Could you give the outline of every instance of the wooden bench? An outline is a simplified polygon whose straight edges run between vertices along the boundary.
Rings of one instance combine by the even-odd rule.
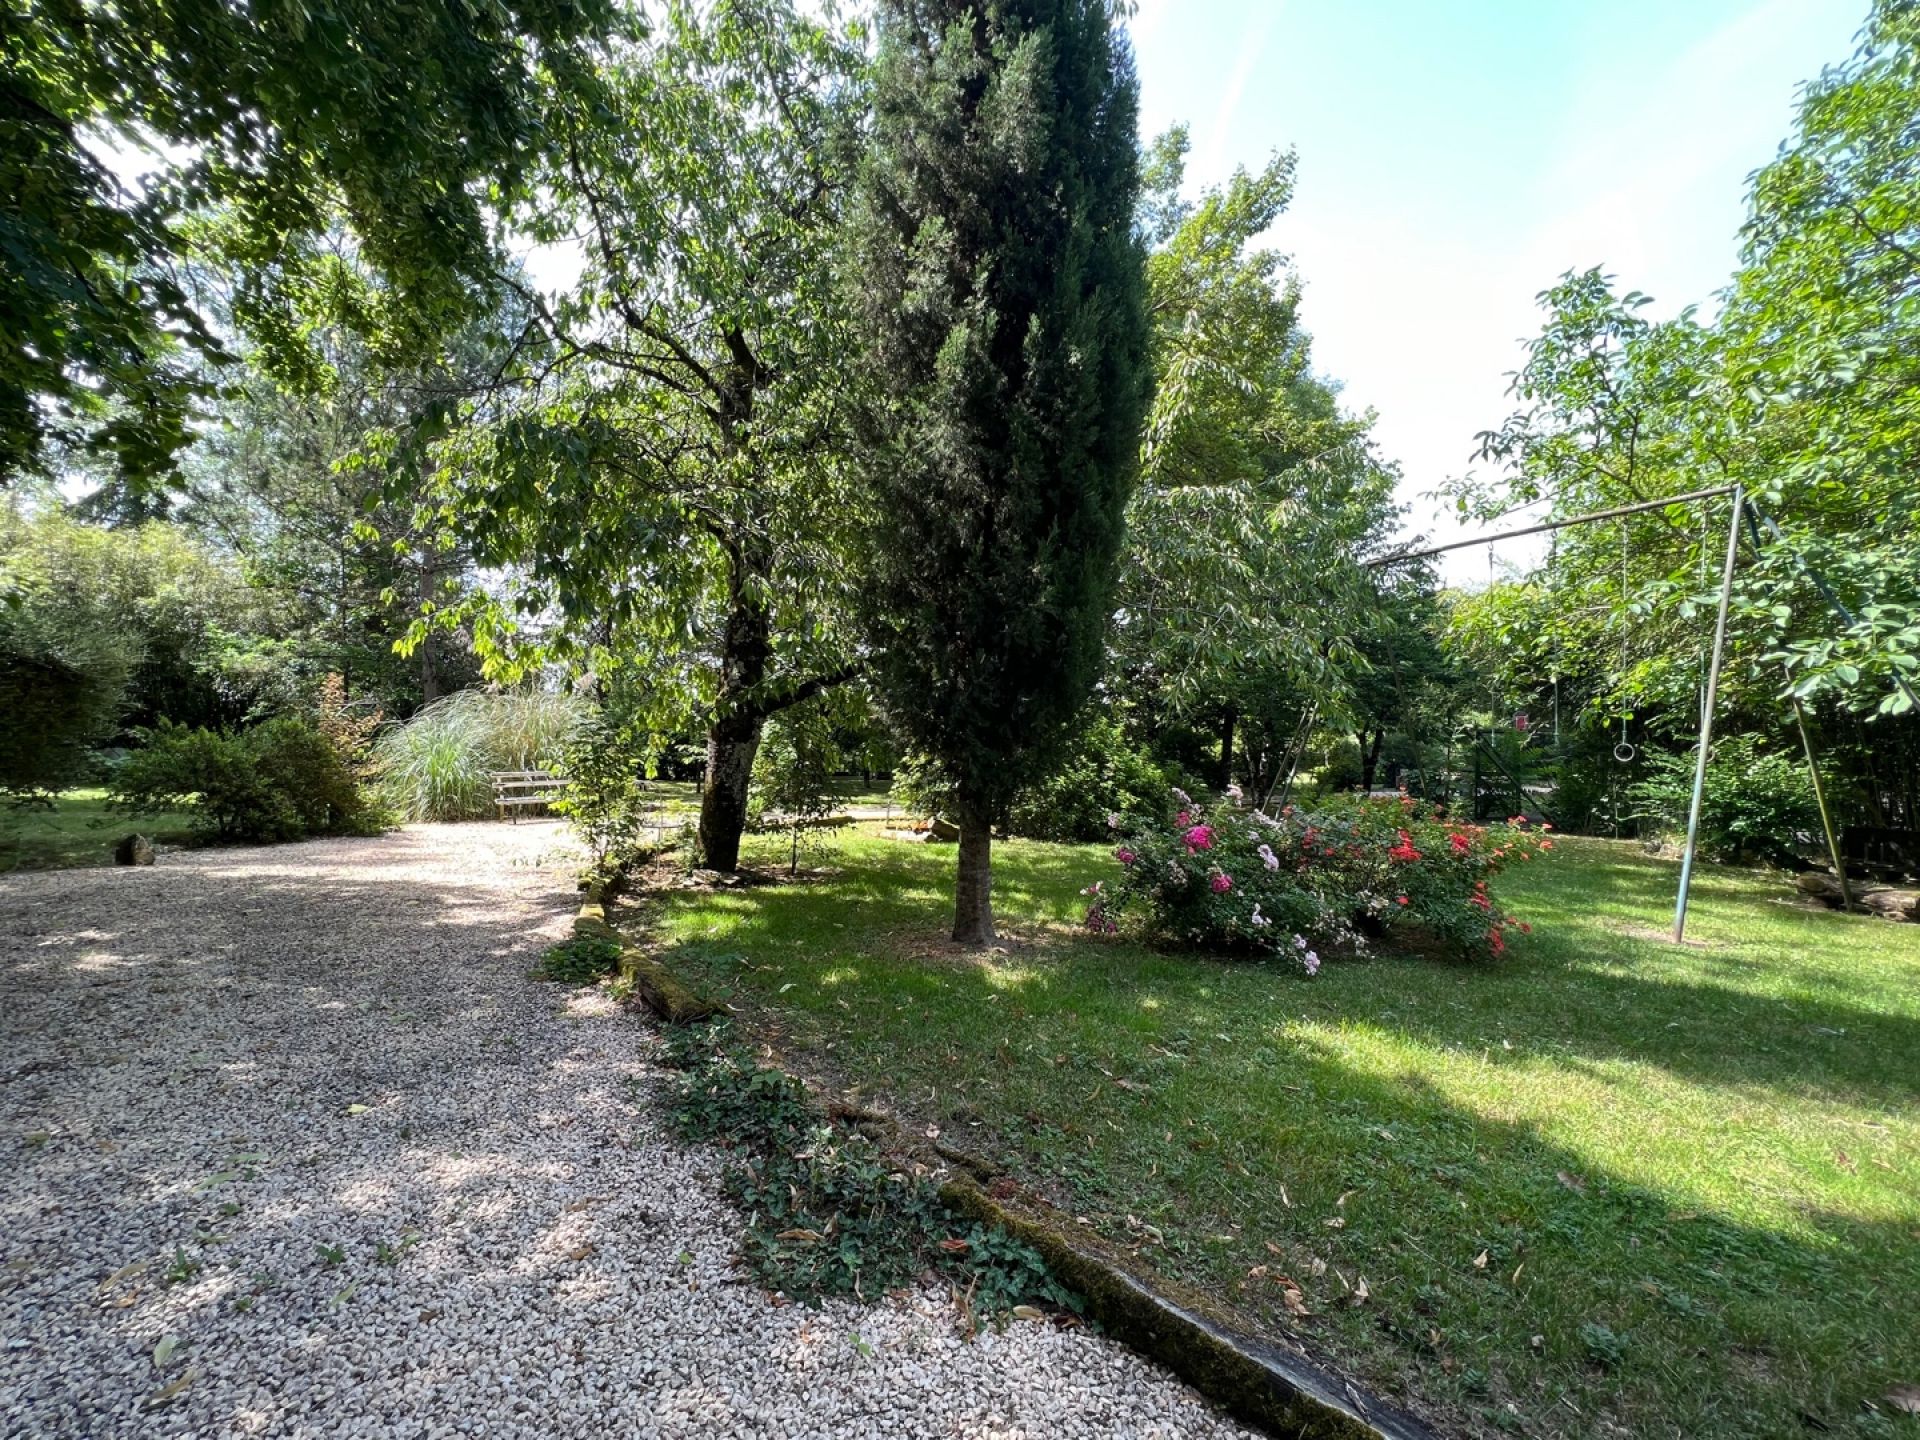
[[[502,819],[510,817],[517,823],[519,808],[533,805],[546,806],[563,795],[568,787],[565,778],[543,770],[491,772],[495,802]]]

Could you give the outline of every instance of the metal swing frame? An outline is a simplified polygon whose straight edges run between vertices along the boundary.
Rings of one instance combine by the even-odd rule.
[[[1617,507],[1474,538],[1376,557],[1363,563],[1372,569],[1407,563],[1454,551],[1613,519],[1727,495],[1733,497],[1717,605],[1713,643],[1701,719],[1685,846],[1671,935],[1675,943],[1683,942],[1695,861],[1707,765],[1724,654],[1731,585],[1737,558],[1743,516],[1748,508],[1743,485],[1735,483]],[[1829,823],[1825,828],[1836,867],[1842,865]],[[1822,792],[1809,743],[1808,757],[1817,796]]]

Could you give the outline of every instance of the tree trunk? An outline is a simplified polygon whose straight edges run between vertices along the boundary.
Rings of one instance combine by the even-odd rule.
[[[435,652],[439,628],[429,625],[419,647],[421,703],[423,707],[437,700],[440,694],[439,680]],[[431,567],[423,566],[418,575],[417,594],[423,607],[435,597],[436,577]]]
[[[734,596],[721,644],[721,680],[710,727],[697,842],[705,867],[728,873],[738,868],[741,838],[746,825],[751,774],[764,723],[764,712],[757,707],[753,692],[765,681],[771,650],[771,620],[764,607],[746,594],[747,571],[763,575],[767,568],[757,553],[737,559],[729,583]]]
[[[1220,754],[1215,787],[1223,791],[1233,782],[1232,765],[1237,717],[1237,709],[1230,705],[1224,709],[1220,733]]]
[[[751,774],[761,736],[762,722],[758,716],[733,715],[716,720],[709,730],[707,756],[697,840],[705,868],[730,873],[738,868],[741,841],[747,821]]]
[[[970,806],[960,811],[955,897],[955,911],[952,939],[959,944],[978,947],[990,946],[996,938],[991,903],[991,826]]]
[[[1374,731],[1370,742],[1366,733],[1355,735],[1362,749],[1362,778],[1361,789],[1363,793],[1372,791],[1384,740],[1384,730]]]

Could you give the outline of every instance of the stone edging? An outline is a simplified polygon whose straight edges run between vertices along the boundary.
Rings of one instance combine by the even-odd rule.
[[[948,1176],[940,1185],[941,1197],[957,1211],[988,1225],[997,1224],[1035,1248],[1062,1280],[1084,1298],[1087,1316],[1129,1347],[1159,1363],[1226,1411],[1285,1440],[1435,1440],[1434,1432],[1413,1417],[1365,1394],[1350,1382],[1301,1355],[1244,1332],[1203,1296],[1159,1277],[1143,1277],[1093,1236],[1067,1233],[1029,1211],[1013,1209],[989,1195],[975,1179],[989,1170],[964,1156],[936,1146]],[[575,920],[575,934],[611,939],[621,946],[620,972],[649,1011],[670,1023],[685,1025],[731,1013],[727,1006],[695,993],[608,922],[604,902],[589,895]],[[847,1116],[863,1129],[879,1129],[886,1148],[905,1155],[926,1154],[928,1147],[887,1115],[828,1102],[828,1112]]]
[[[957,1210],[985,1223],[998,1224],[1039,1251],[1055,1274],[1085,1299],[1087,1314],[1118,1339],[1161,1364],[1237,1418],[1288,1440],[1434,1440],[1433,1432],[1413,1418],[1361,1392],[1355,1385],[1293,1352],[1248,1334],[1221,1316],[1209,1301],[1160,1277],[1144,1278],[1085,1235],[1069,1234],[1026,1211],[1016,1211],[995,1200],[970,1179],[954,1176],[941,1185],[941,1196]]]
[[[704,998],[678,980],[636,943],[623,935],[607,920],[605,902],[590,894],[580,907],[573,926],[575,936],[608,940],[620,946],[619,976],[631,986],[633,995],[660,1019],[673,1024],[691,1024],[729,1014],[728,1006]]]

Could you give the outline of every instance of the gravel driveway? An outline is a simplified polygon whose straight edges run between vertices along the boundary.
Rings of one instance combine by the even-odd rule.
[[[165,855],[155,868],[0,876],[0,1432],[13,1436],[1085,1436],[1242,1436],[1179,1384],[1111,1342],[1030,1322],[963,1344],[947,1304],[933,1293],[879,1305],[777,1306],[732,1265],[736,1226],[718,1192],[715,1157],[672,1142],[651,1089],[653,1034],[597,997],[527,980],[538,951],[567,932],[574,905],[552,824],[414,827],[379,839]]]

